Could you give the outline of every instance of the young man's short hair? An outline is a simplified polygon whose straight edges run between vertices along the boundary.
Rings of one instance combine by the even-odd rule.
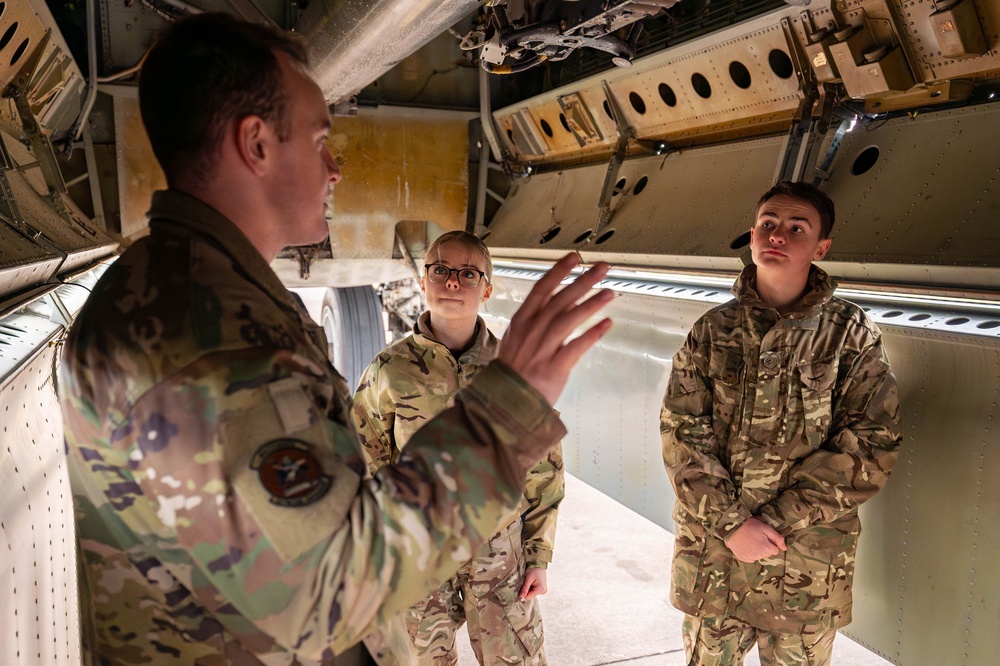
[[[284,52],[303,65],[307,65],[307,52],[300,37],[269,27],[243,22],[223,13],[204,13],[178,22],[164,33],[153,46],[141,69],[139,85],[139,96],[141,115],[154,152],[171,185],[181,176],[203,179],[211,174],[214,154],[222,140],[225,129],[235,120],[254,114],[274,124],[280,139],[286,139],[291,129],[276,51]]]
[[[755,214],[766,201],[778,195],[787,195],[804,201],[812,205],[818,212],[821,224],[820,235],[820,240],[829,238],[835,219],[835,211],[834,204],[831,198],[812,184],[802,182],[782,181],[772,187],[761,196],[755,207]]]

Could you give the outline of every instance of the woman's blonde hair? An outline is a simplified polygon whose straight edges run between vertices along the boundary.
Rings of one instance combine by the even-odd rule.
[[[437,237],[430,245],[425,254],[426,263],[432,263],[434,259],[440,256],[440,247],[446,242],[458,242],[476,253],[485,263],[484,271],[488,282],[492,282],[493,266],[491,255],[487,246],[480,238],[473,234],[463,230],[456,230],[447,232]]]

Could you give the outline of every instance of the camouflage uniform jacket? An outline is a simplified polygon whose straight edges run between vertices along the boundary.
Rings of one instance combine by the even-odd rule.
[[[452,404],[454,395],[467,385],[479,370],[496,357],[499,342],[480,317],[472,346],[456,359],[447,347],[434,339],[429,326],[430,312],[424,312],[419,318],[412,333],[381,352],[365,370],[354,398],[354,414],[371,474],[397,460],[402,449],[425,423]],[[528,473],[520,508],[509,522],[522,521],[521,538],[526,566],[544,568],[551,562],[556,528],[558,506],[565,494],[564,465],[559,444]],[[482,547],[488,551],[489,543]]]
[[[519,503],[526,471],[566,432],[553,411],[520,377],[498,362],[491,365],[457,398],[455,406],[416,435],[399,463],[366,480],[346,384],[327,361],[324,335],[236,226],[198,200],[170,191],[154,195],[149,236],[130,247],[101,279],[68,335],[61,368],[61,392],[82,562],[82,595],[88,647],[106,663],[200,664],[329,663],[377,624],[405,609],[459,569]]]
[[[761,301],[754,289],[756,266],[746,267],[732,290],[738,299],[716,307],[699,319],[675,357],[661,416],[664,461],[677,497],[674,512],[676,526],[671,599],[676,608],[695,616],[734,616],[766,631],[795,632],[807,627],[840,627],[850,622],[854,562],[860,527],[857,507],[882,489],[898,455],[901,436],[896,382],[883,351],[880,333],[860,307],[832,296],[836,285],[822,270],[812,266],[807,292],[792,312],[782,315]],[[788,551],[747,565],[735,559],[723,541],[753,515],[784,535]]]

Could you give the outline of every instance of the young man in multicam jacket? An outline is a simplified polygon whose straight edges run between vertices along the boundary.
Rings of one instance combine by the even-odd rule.
[[[371,474],[396,460],[419,428],[450,405],[455,397],[496,355],[500,343],[477,312],[492,292],[492,262],[488,248],[479,238],[461,230],[440,235],[427,250],[425,272],[420,284],[429,306],[415,324],[414,332],[380,353],[365,370],[354,398],[354,414]],[[449,666],[457,664],[456,632],[467,621],[471,644],[481,665],[544,666],[542,619],[535,597],[547,591],[546,567],[552,558],[558,507],[565,493],[561,446],[557,446],[527,474],[521,505],[457,574],[407,612],[404,619],[420,665]]]
[[[753,264],[746,267],[732,289],[736,299],[711,310],[698,320],[675,358],[660,417],[664,461],[677,497],[673,514],[676,526],[671,589],[672,605],[686,613],[682,634],[690,666],[729,666],[740,663],[756,641],[763,666],[794,664],[829,665],[836,630],[851,621],[851,587],[860,525],[857,508],[883,488],[897,458],[901,437],[896,383],[882,347],[881,334],[861,308],[833,296],[835,283],[811,262],[824,258],[829,248],[835,208],[827,196],[809,184],[784,182],[765,193],[758,203],[750,241]]]
[[[401,458],[369,480],[351,417],[348,387],[326,358],[324,334],[268,266],[282,247],[319,242],[327,236],[326,202],[341,173],[326,146],[331,119],[320,89],[307,73],[304,46],[289,35],[213,13],[175,23],[148,53],[139,82],[142,119],[170,188],[153,196],[149,236],[129,247],[101,278],[68,335],[62,361],[60,390],[80,546],[82,623],[88,664],[368,664],[356,643],[373,628],[407,608],[453,574],[520,503],[526,474],[566,432],[551,408],[578,357],[608,329],[607,319],[569,344],[564,338],[611,298],[606,290],[581,302],[606,271],[605,265],[555,294],[555,289],[577,263],[571,256],[562,260],[527,298],[494,362],[456,397],[455,405],[414,435]]]

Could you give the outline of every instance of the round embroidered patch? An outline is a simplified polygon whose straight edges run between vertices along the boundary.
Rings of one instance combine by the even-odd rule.
[[[324,472],[319,462],[305,443],[295,439],[278,439],[264,444],[255,452],[250,461],[251,469],[256,470],[263,488],[268,492],[270,502],[280,506],[299,507],[311,504],[322,498],[332,485],[332,478]]]

